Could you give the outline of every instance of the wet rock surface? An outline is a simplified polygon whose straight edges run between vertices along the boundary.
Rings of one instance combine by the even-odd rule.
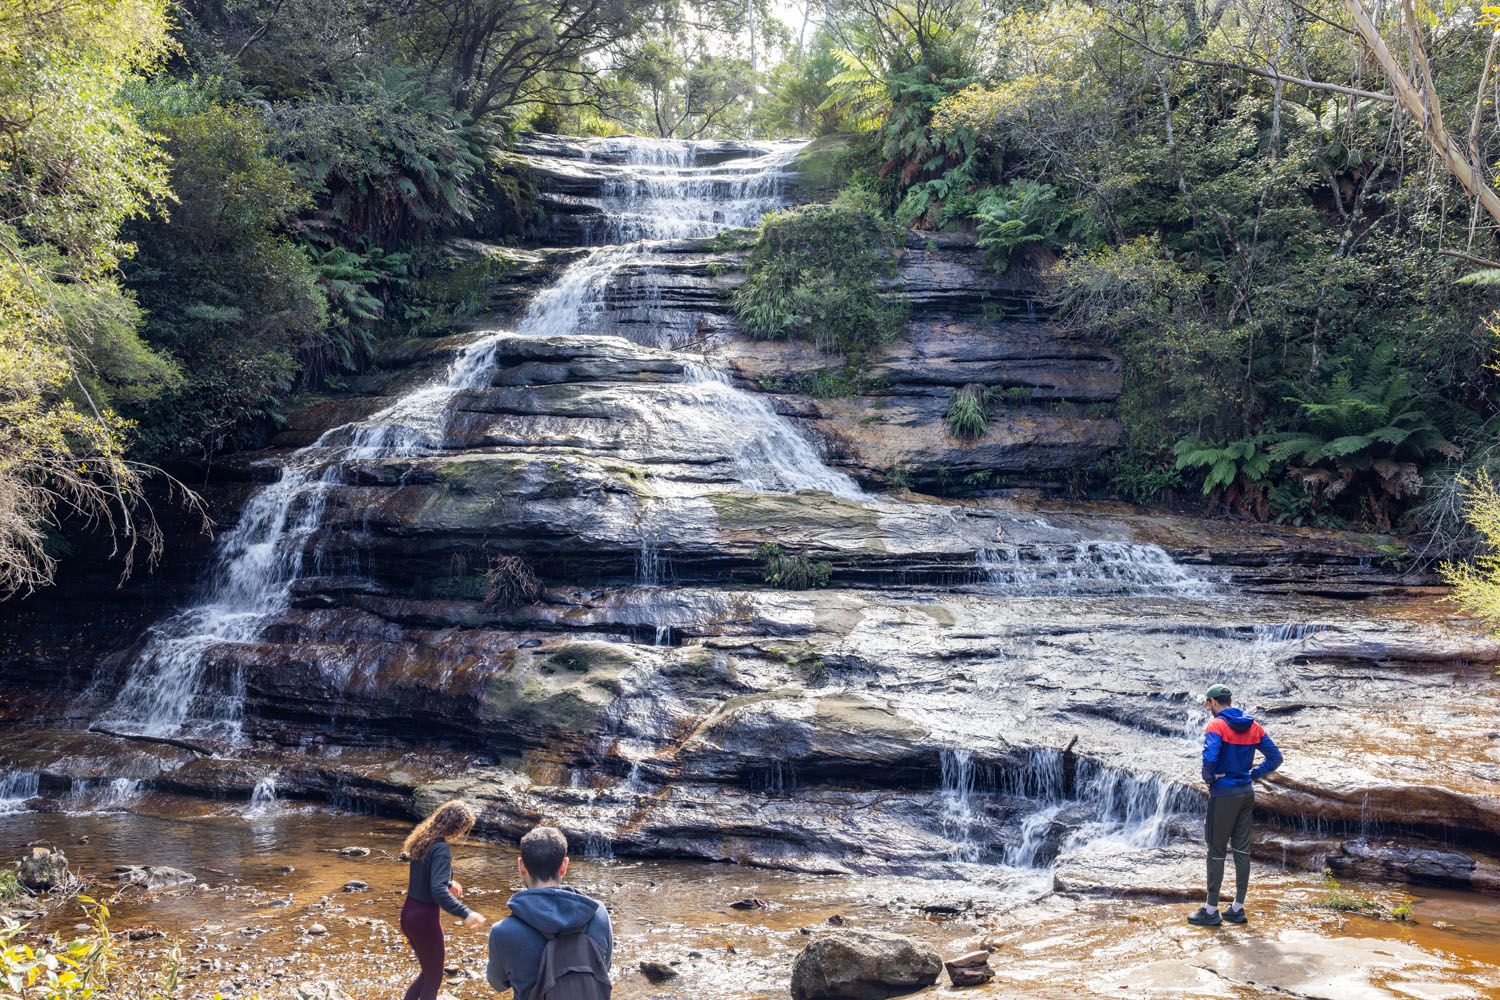
[[[985,949],[964,954],[944,962],[944,967],[949,977],[950,983],[955,987],[962,988],[982,985],[991,981],[994,977],[994,970],[989,966],[990,953]]]
[[[109,877],[123,889],[131,889],[150,892],[178,889],[192,885],[198,881],[192,873],[168,866],[146,865],[118,865]]]

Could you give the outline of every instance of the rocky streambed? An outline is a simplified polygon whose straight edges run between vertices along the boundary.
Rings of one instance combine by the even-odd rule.
[[[1173,901],[1197,879],[1197,865],[1165,857],[1129,868],[1140,890],[1126,899],[1090,892],[1084,866],[1057,891],[1035,898],[1036,886],[945,883],[910,877],[813,876],[739,866],[679,861],[579,859],[573,881],[611,906],[616,930],[616,996],[784,998],[794,957],[811,941],[840,932],[898,932],[950,958],[980,946],[990,948],[995,980],[964,991],[938,985],[929,994],[1035,998],[1094,995],[1229,996],[1282,995],[1337,998],[1494,995],[1500,910],[1472,894],[1436,889],[1400,890],[1346,879],[1341,892],[1390,908],[1409,901],[1415,920],[1399,922],[1328,908],[1329,887],[1316,878],[1260,867],[1249,927],[1218,933],[1189,928],[1179,922],[1186,904]],[[355,999],[397,995],[414,970],[395,923],[405,887],[405,867],[392,858],[405,825],[279,803],[251,813],[155,794],[139,799],[129,813],[0,815],[0,836],[7,844],[42,839],[64,846],[76,869],[102,876],[144,859],[189,873],[195,881],[154,891],[126,889],[111,905],[124,961],[152,968],[177,944],[185,998],[320,996],[328,982]],[[466,885],[469,902],[493,918],[503,917],[514,870],[511,849],[476,841],[456,851],[455,876]],[[447,994],[460,1000],[494,995],[482,981],[483,935],[450,927]],[[65,906],[42,926],[66,938],[77,914]]]
[[[360,963],[402,961],[392,927],[398,865],[356,875],[329,855],[293,857],[358,836],[398,842],[400,820],[460,794],[481,806],[480,834],[503,844],[542,819],[560,826],[628,921],[625,996],[773,996],[785,990],[789,956],[833,915],[956,948],[995,944],[998,996],[1146,988],[1187,996],[1273,984],[1295,995],[1483,996],[1495,956],[1471,940],[1500,907],[1497,645],[1454,616],[1427,582],[1386,566],[1397,539],[1195,519],[1119,506],[1058,502],[1044,491],[1113,445],[1118,362],[1052,322],[1034,285],[992,277],[963,242],[912,240],[886,293],[909,304],[908,336],[874,353],[859,393],[833,398],[808,391],[830,360],[804,348],[741,337],[726,302],[745,251],[727,232],[806,192],[796,144],[673,145],[535,139],[523,153],[545,192],[554,247],[522,250],[455,243],[460,293],[493,311],[474,329],[397,346],[356,394],[311,403],[268,451],[221,461],[207,488],[220,538],[178,546],[160,573],[122,587],[81,569],[63,588],[7,607],[0,634],[0,846],[114,842],[220,871],[212,928],[194,931],[209,982],[247,995],[272,985],[252,959],[297,952],[361,983]],[[1184,933],[1177,904],[1196,891],[1198,698],[1218,680],[1270,728],[1288,761],[1259,796],[1267,920],[1250,945]],[[1419,931],[1319,909],[1324,868],[1383,900],[1416,894]],[[942,419],[953,388],[981,381],[1007,400],[978,441],[951,438]],[[127,903],[121,915],[190,931],[208,899],[198,887],[181,897]],[[631,962],[682,962],[671,987],[632,979]],[[368,882],[375,895],[335,893],[340,876]],[[271,859],[319,877],[278,880]],[[299,915],[265,916],[284,892]],[[120,861],[68,848],[87,867]],[[738,898],[775,904],[725,911]]]

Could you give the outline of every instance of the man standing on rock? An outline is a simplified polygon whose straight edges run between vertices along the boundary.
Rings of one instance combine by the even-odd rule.
[[[541,825],[522,837],[518,871],[526,888],[509,899],[511,915],[494,925],[489,935],[488,982],[497,991],[514,989],[514,1000],[607,1000],[611,991],[609,974],[612,952],[612,928],[605,905],[561,883],[568,870],[567,840],[558,829]]]
[[[1238,924],[1247,923],[1244,905],[1249,881],[1252,822],[1254,803],[1253,782],[1278,769],[1284,757],[1264,729],[1232,704],[1232,693],[1225,685],[1215,684],[1206,691],[1205,705],[1213,717],[1205,729],[1201,774],[1210,791],[1205,827],[1205,839],[1208,847],[1206,904],[1187,918],[1189,923],[1201,926],[1219,926],[1224,920]],[[1226,847],[1234,852],[1236,879],[1235,901],[1222,915],[1219,910],[1219,897],[1225,869]],[[1253,768],[1255,751],[1259,750],[1265,759]]]

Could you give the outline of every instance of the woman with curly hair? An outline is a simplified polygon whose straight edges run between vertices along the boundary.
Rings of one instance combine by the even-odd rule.
[[[417,956],[421,972],[405,993],[405,1000],[436,1000],[444,973],[445,945],[440,916],[440,908],[461,919],[468,928],[478,928],[486,923],[486,917],[461,903],[462,886],[452,879],[452,861],[449,841],[462,839],[475,826],[476,816],[472,808],[461,800],[452,800],[441,805],[412,831],[403,845],[403,855],[410,863],[408,893],[400,915],[400,927]]]

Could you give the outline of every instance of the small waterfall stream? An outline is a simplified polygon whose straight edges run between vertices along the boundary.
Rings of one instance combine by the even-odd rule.
[[[28,802],[38,796],[40,788],[40,776],[34,771],[0,771],[0,814],[25,810]]]

